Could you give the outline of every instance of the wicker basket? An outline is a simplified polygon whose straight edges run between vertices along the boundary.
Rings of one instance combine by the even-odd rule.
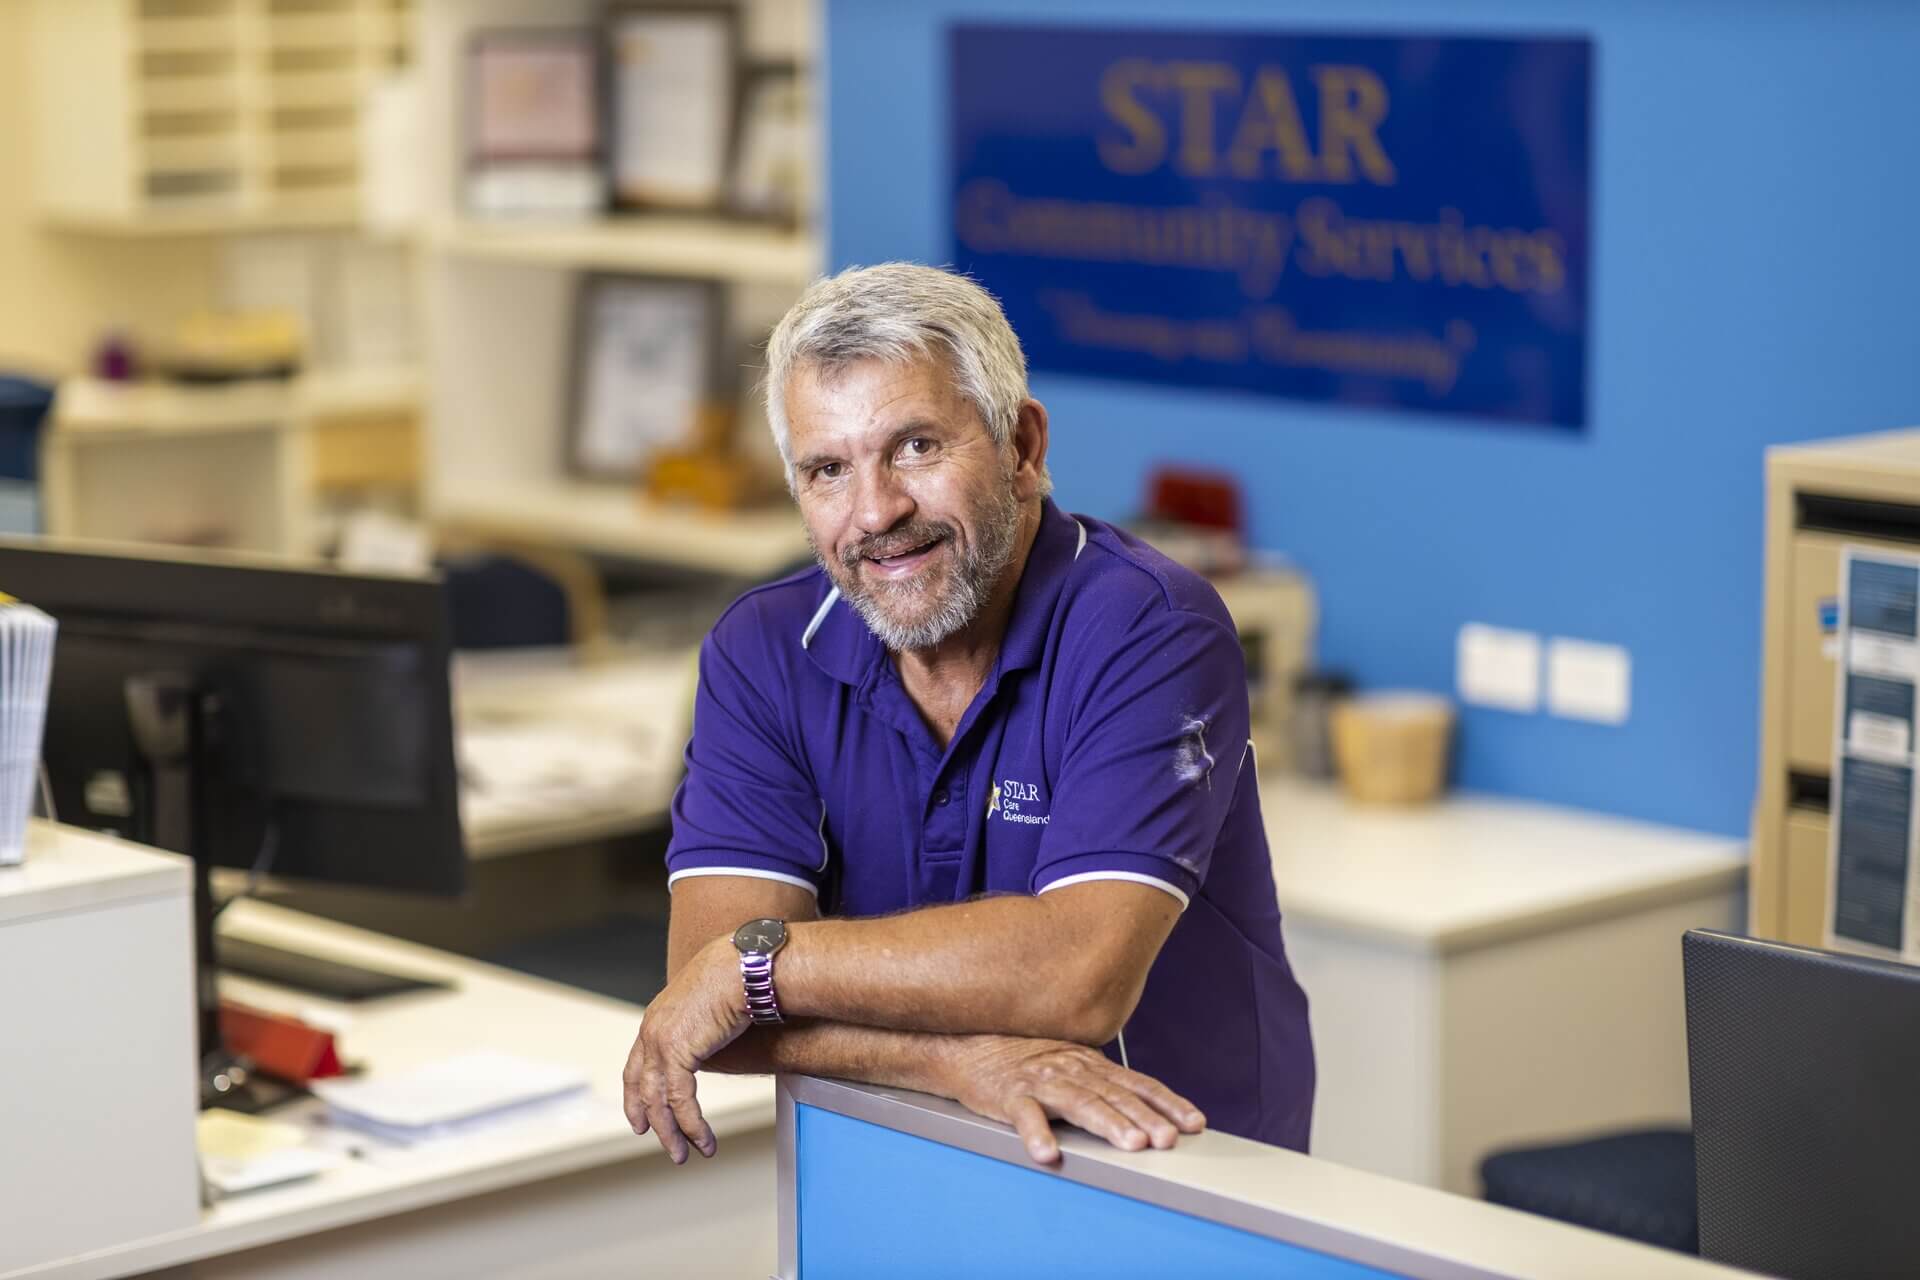
[[[1448,769],[1448,754],[1455,712],[1443,696],[1416,692],[1382,692],[1357,696],[1336,704],[1331,713],[1332,740],[1340,778],[1348,795],[1358,802],[1409,805],[1431,802],[1443,791]]]

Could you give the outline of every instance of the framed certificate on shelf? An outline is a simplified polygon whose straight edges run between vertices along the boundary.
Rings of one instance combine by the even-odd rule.
[[[709,211],[724,206],[736,108],[740,34],[737,9],[695,6],[651,6],[616,9],[610,20],[612,184],[615,203],[622,208]]]
[[[700,411],[719,391],[725,291],[717,281],[599,274],[587,276],[581,283],[575,331],[575,364],[567,436],[567,465],[574,473],[593,479],[632,481],[640,475],[652,455],[664,450],[685,450],[696,445]]]
[[[812,176],[816,169],[807,79],[793,63],[770,63],[751,67],[745,72],[738,144],[732,157],[729,178],[728,207],[734,214],[793,226],[809,222],[813,212]]]
[[[605,202],[598,33],[592,28],[509,28],[476,32],[468,46],[466,110],[466,204],[476,214],[589,214],[604,208]]]

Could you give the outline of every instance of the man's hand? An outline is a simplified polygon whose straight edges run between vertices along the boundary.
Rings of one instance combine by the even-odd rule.
[[[1048,1165],[1059,1161],[1060,1151],[1048,1117],[1062,1118],[1127,1151],[1172,1148],[1180,1133],[1195,1134],[1203,1130],[1206,1119],[1197,1108],[1153,1078],[1114,1064],[1096,1049],[1066,1042],[1005,1036],[958,1036],[949,1038],[946,1093],[975,1113],[1014,1126],[1034,1161]]]
[[[718,1144],[698,1105],[694,1072],[751,1025],[736,954],[730,935],[716,938],[693,956],[649,1005],[623,1072],[624,1111],[637,1135],[651,1131],[676,1165],[687,1160],[689,1140],[706,1158],[714,1155]]]

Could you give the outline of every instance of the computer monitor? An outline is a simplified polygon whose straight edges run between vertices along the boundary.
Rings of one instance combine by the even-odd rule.
[[[190,855],[195,861],[202,1055],[217,1059],[219,1042],[210,868],[254,868],[280,876],[448,895],[464,890],[466,874],[452,739],[447,608],[438,579],[352,575],[252,558],[0,538],[0,587],[59,621],[43,751],[57,818]],[[270,949],[247,947],[248,966],[284,980],[303,971]]]
[[[1697,930],[1682,940],[1701,1252],[1711,1259],[1783,1277],[1910,1276],[1920,1273],[1920,1215],[1913,1203],[1915,1151],[1920,1151],[1920,969],[1899,963]]]

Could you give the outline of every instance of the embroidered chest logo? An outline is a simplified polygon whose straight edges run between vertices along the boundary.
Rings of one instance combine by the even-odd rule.
[[[1026,825],[1048,825],[1051,815],[1039,809],[1044,802],[1037,784],[1010,779],[1003,779],[992,786],[987,813],[989,821],[997,815],[1004,822]]]

